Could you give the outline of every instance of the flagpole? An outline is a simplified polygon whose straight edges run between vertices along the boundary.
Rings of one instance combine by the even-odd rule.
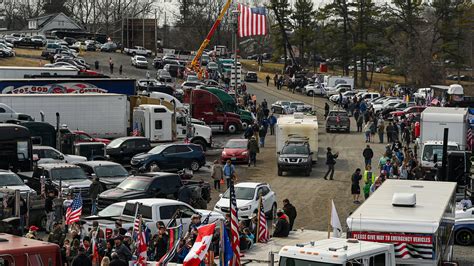
[[[256,243],[260,242],[259,241],[260,222],[261,218],[260,219],[261,211],[262,197],[260,194],[258,209],[257,220],[257,224],[256,237],[255,235],[256,239]]]
[[[221,220],[219,223],[220,223],[220,234],[219,251],[219,265],[223,266],[224,265],[225,265],[224,245],[225,238],[224,237],[225,224],[224,221]]]
[[[332,213],[331,208],[331,200],[328,200],[328,209],[329,213],[328,218],[328,224],[327,229],[328,235],[327,237],[329,240],[330,236],[330,229],[331,217]]]

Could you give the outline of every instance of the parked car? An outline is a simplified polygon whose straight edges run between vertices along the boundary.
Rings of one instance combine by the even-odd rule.
[[[329,132],[334,130],[339,131],[340,131],[350,132],[350,120],[347,111],[346,111],[342,109],[336,109],[334,110],[330,110],[326,119],[326,132]]]
[[[246,73],[244,81],[245,80],[247,82],[258,82],[258,80],[257,73],[255,72],[250,72],[250,71]]]
[[[398,117],[406,116],[410,114],[418,114],[422,112],[426,109],[426,106],[411,106],[399,111],[401,110],[398,110],[391,112],[389,116],[393,118]]]
[[[319,95],[320,96],[326,95],[326,91],[323,86],[318,83],[310,83],[305,86],[304,89],[303,93],[304,93],[309,96]]]
[[[182,73],[184,71],[185,67],[180,65],[181,64],[165,64],[163,68],[165,70],[170,73],[171,76],[175,78],[178,77],[178,73]]]
[[[291,139],[286,142],[281,151],[277,152],[278,156],[277,163],[278,171],[278,175],[282,177],[283,172],[294,171],[303,171],[305,174],[305,176],[310,176],[312,169],[312,156],[313,152],[311,152],[308,141],[299,138],[293,140]]]
[[[85,42],[75,42],[75,43],[69,46],[69,48],[70,48],[76,51],[77,52],[81,51],[81,50],[85,51],[86,50],[86,46]]]
[[[455,242],[459,245],[465,246],[469,246],[473,244],[474,242],[474,219],[472,218],[463,218],[459,219],[456,219],[454,227],[454,236]]]
[[[131,64],[137,68],[148,68],[148,63],[147,59],[144,56],[136,55],[131,58]]]
[[[203,199],[205,204],[210,201],[210,186],[208,182],[188,180],[183,181],[179,175],[175,173],[157,172],[152,173],[146,173],[135,176],[128,177],[115,188],[103,192],[99,195],[98,202],[98,208],[103,209],[109,205],[117,202],[126,201],[131,199],[160,198],[177,199],[179,191],[184,188],[189,189],[195,200]]]
[[[290,113],[297,112],[311,112],[312,110],[312,106],[310,105],[304,104],[303,102],[299,101],[291,101],[289,105],[289,111]]]
[[[4,188],[14,190],[19,190],[22,195],[24,195],[27,193],[32,193],[32,196],[36,194],[35,190],[34,190],[25,184],[23,180],[15,173],[10,171],[11,170],[4,170],[0,169],[0,188]]]
[[[109,156],[111,160],[120,163],[130,163],[131,158],[137,154],[149,151],[151,149],[151,145],[149,139],[144,137],[122,137],[113,140],[107,145],[106,150],[107,155]]]
[[[273,113],[283,114],[287,114],[290,113],[290,101],[278,101],[274,103],[273,103],[270,108]]]
[[[198,86],[202,86],[205,85],[205,84],[199,81],[186,81],[181,84],[181,89],[185,90],[188,89],[194,89]]]
[[[342,92],[342,96],[343,100],[350,99],[356,95],[356,93],[358,92],[350,90],[352,91],[347,91],[343,93]],[[329,100],[334,103],[338,103],[339,101],[340,95],[338,94],[336,94],[329,97]]]
[[[17,40],[14,40],[13,43],[14,47],[31,47],[36,49],[44,46],[43,42],[37,39],[33,39],[29,37],[22,37]]]
[[[115,188],[119,184],[124,180],[130,176],[126,169],[120,164],[114,162],[106,161],[90,161],[86,162],[80,162],[75,164],[82,168],[91,181],[95,177],[97,177],[102,185],[104,190]]]
[[[97,138],[91,137],[90,135],[83,131],[79,130],[74,130],[71,132],[77,136],[77,137],[75,141],[76,143],[81,142],[100,142],[106,144],[106,145],[110,143],[111,142],[109,139]]]
[[[386,109],[386,108],[390,108],[398,104],[403,102],[403,100],[398,98],[394,98],[396,99],[387,99],[378,104],[373,104],[372,107],[373,109],[376,114]]]
[[[178,170],[186,168],[197,171],[206,163],[204,151],[200,145],[190,144],[164,144],[156,147],[145,153],[135,155],[130,162],[133,169],[138,169],[142,168],[150,170],[151,169],[158,169],[165,170],[176,169]]]
[[[231,160],[233,162],[242,162],[247,163],[249,160],[249,155],[247,147],[248,140],[246,139],[231,139],[227,141],[227,142],[224,146],[224,148],[221,154],[221,162],[225,163],[227,160]]]
[[[55,63],[49,63],[42,66],[45,67],[51,67],[53,68],[60,67],[73,69],[78,71],[81,69],[67,62],[57,62]]]
[[[168,71],[161,69],[160,68],[157,72],[157,77],[158,81],[163,82],[167,82],[171,83],[172,81],[172,77]]]
[[[4,44],[5,45],[10,48],[14,48],[14,45],[10,42],[9,42],[5,39],[0,39],[0,43]]]
[[[242,182],[235,185],[235,193],[239,219],[251,219],[253,215],[257,213],[259,204],[260,195],[262,195],[265,213],[270,220],[276,217],[277,205],[276,193],[272,191],[270,185],[266,183],[246,182]],[[214,211],[224,215],[230,213],[230,192],[229,188],[225,193],[220,195],[220,198],[215,205]]]
[[[135,46],[132,48],[124,48],[124,52],[128,55],[134,55],[132,56],[139,55],[144,56],[151,57],[152,53],[151,50],[148,50],[143,47],[139,46]]]
[[[52,147],[48,146],[35,146],[37,145],[33,146],[33,156],[36,156],[38,160],[37,162],[38,164],[51,163],[67,163],[82,162],[87,161],[87,158],[82,156],[64,154]]]
[[[115,43],[111,42],[108,42],[101,45],[100,50],[102,52],[115,52],[117,49],[117,45]]]

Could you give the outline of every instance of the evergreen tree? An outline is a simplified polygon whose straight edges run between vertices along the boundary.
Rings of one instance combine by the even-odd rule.
[[[299,53],[300,63],[304,65],[304,56],[308,50],[310,44],[313,38],[313,32],[315,11],[313,9],[313,2],[310,0],[297,0],[295,4],[295,9],[292,18],[294,22],[294,34],[293,39],[299,48]]]

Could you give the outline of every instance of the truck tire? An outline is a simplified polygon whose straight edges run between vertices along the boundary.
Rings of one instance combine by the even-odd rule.
[[[159,165],[158,164],[158,163],[153,161],[153,162],[150,163],[147,168],[150,171],[152,171],[153,168],[153,171],[159,171],[160,169]]]
[[[230,124],[229,124],[227,129],[228,133],[233,134],[237,132],[238,128],[236,124],[232,123]]]
[[[278,169],[278,176],[282,176],[283,175],[283,171],[280,169]]]
[[[310,90],[310,91],[307,92],[307,95],[311,97],[314,95],[314,92]]]
[[[267,216],[269,220],[273,220],[276,216],[277,209],[277,205],[275,202],[272,206],[272,208],[268,214]]]
[[[455,235],[456,235],[455,239],[457,244],[464,246],[472,245],[470,244],[473,243],[473,239],[474,237],[473,232],[467,229],[461,229],[457,231]]]
[[[310,176],[311,172],[311,169],[305,171],[305,176]]]
[[[200,168],[201,167],[198,161],[195,160],[191,161],[191,162],[189,166],[189,170],[190,169],[193,171],[198,171]]]
[[[247,121],[242,121],[242,129],[245,131],[248,127],[249,124],[251,124]]]
[[[190,142],[197,145],[200,145],[203,151],[206,151],[207,149],[207,144],[205,140],[201,139],[194,139]]]

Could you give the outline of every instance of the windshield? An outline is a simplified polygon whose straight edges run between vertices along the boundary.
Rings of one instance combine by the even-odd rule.
[[[121,182],[117,187],[122,189],[125,190],[130,190],[145,191],[149,185],[152,179],[151,178],[143,177],[130,177]]]
[[[230,140],[226,143],[225,148],[241,148],[246,149],[247,147],[247,140]]]
[[[291,106],[292,107],[304,105],[305,104],[301,103],[297,102],[298,103],[291,103],[290,107]]]
[[[98,216],[103,217],[121,216],[124,206],[122,205],[112,204],[112,205],[107,206],[107,207],[98,213]]]
[[[124,167],[120,165],[109,165],[107,166],[98,166],[94,168],[95,173],[97,177],[127,177],[128,173]]]
[[[112,140],[107,146],[111,148],[117,148],[123,143],[123,139],[114,139],[116,140]]]
[[[243,187],[235,187],[235,189],[236,199],[241,200],[252,200],[254,197],[255,192],[255,188]],[[230,191],[228,190],[224,193],[223,198],[229,198],[229,195]]]
[[[347,116],[347,114],[348,113],[344,112],[331,111],[329,114],[329,116]]]
[[[286,145],[288,146],[284,146],[281,153],[284,154],[308,154],[309,152],[307,147],[303,145]]]
[[[342,266],[342,264],[327,263],[323,262],[311,261],[299,259],[283,257],[280,257],[280,259],[279,266]],[[351,264],[347,264],[345,265],[349,265]]]
[[[145,57],[138,56],[137,55],[136,60],[141,61],[146,61]]]
[[[159,145],[161,146],[157,146],[152,149],[146,153],[154,154],[158,154],[161,153],[164,149],[168,147],[169,146],[163,145]]]
[[[437,156],[437,160],[438,162],[442,161],[443,157],[443,147],[441,144],[437,145],[430,145],[428,144],[424,146],[423,151],[423,155],[422,157],[424,161],[428,161],[433,162],[434,157],[435,153]],[[447,148],[448,151],[453,151],[458,150],[458,146],[448,145]]]
[[[84,171],[80,168],[70,167],[66,168],[62,168],[52,169],[51,171],[52,179],[55,180],[61,180],[59,179],[66,180],[74,180],[87,179],[87,178]]]
[[[0,175],[0,186],[19,186],[24,185],[23,182],[16,174],[12,173],[8,173]]]

